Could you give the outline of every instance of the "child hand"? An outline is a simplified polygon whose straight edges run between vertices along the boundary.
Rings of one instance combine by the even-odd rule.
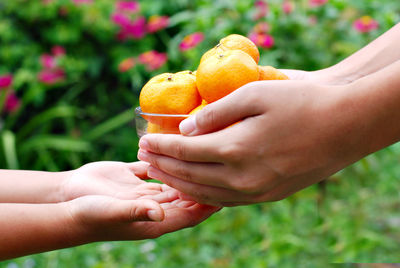
[[[196,225],[206,219],[219,209],[218,208],[205,205],[201,205],[191,201],[187,201],[179,198],[177,191],[163,184],[159,193],[147,196],[143,196],[135,200],[122,200],[105,196],[89,196],[81,197],[65,203],[70,214],[73,224],[70,225],[75,227],[77,237],[86,239],[78,243],[86,243],[98,241],[135,240],[151,238],[155,238],[167,233]]]
[[[87,195],[104,195],[122,199],[134,199],[147,194],[153,194],[153,188],[147,183],[142,180],[148,178],[146,176],[148,164],[143,162],[126,163],[122,162],[102,161],[104,162],[96,162],[87,164],[75,170],[66,172],[61,188],[62,197],[60,201],[66,201]]]

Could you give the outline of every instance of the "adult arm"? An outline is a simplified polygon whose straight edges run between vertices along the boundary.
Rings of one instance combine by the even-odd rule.
[[[350,83],[358,79],[373,73],[395,62],[400,59],[400,51],[398,48],[398,44],[400,44],[400,23],[393,27],[388,31],[366,46],[337,64],[325,69],[310,72],[294,70],[281,70],[293,80],[313,80],[319,83],[337,85]]]

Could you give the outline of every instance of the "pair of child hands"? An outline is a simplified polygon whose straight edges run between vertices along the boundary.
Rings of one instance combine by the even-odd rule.
[[[48,172],[22,171],[0,171],[0,183],[5,187],[0,187],[0,210],[4,214],[0,218],[0,232],[2,236],[0,243],[0,260],[51,250],[100,241],[123,240],[136,240],[159,237],[164,234],[196,225],[206,219],[220,208],[213,207],[182,199],[178,191],[166,185],[146,181],[148,164],[143,162],[128,163],[118,162],[95,162],[83,166],[76,170],[52,173]]]

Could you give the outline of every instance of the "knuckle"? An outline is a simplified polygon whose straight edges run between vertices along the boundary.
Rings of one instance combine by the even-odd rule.
[[[156,155],[154,158],[153,156],[150,160],[150,164],[155,167],[158,168],[160,168],[160,162],[158,157]]]
[[[179,141],[173,141],[170,143],[173,150],[174,154],[177,159],[185,159],[186,155],[186,150],[183,144],[178,142]]]
[[[260,192],[260,186],[257,179],[256,178],[246,177],[238,177],[240,178],[231,181],[231,185],[230,185],[233,190],[247,194],[256,194]]]
[[[150,144],[150,150],[155,153],[160,153],[160,142],[158,138],[157,139],[153,139],[155,140],[151,143]]]
[[[218,150],[218,154],[220,158],[224,159],[225,161],[237,163],[242,161],[241,160],[243,159],[243,155],[241,152],[241,147],[239,144],[235,143],[231,143],[229,144],[224,146],[220,146]]]
[[[216,127],[216,112],[210,107],[205,106],[199,113],[199,116],[196,117],[196,123],[199,128],[211,128],[211,129]]]
[[[129,217],[128,221],[133,221],[137,219],[138,217],[138,206],[134,205],[130,208],[129,215]]]
[[[187,181],[192,181],[193,178],[189,170],[185,164],[184,163],[180,163],[178,162],[175,166],[175,175],[178,177]]]

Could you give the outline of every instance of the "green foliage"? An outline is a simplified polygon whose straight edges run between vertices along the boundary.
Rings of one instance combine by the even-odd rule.
[[[92,4],[77,5],[71,0],[55,0],[46,5],[40,0],[0,1],[0,74],[11,73],[14,78],[12,87],[21,101],[20,109],[11,113],[2,112],[0,119],[0,168],[16,168],[50,170],[54,171],[75,168],[87,162],[103,160],[135,161],[138,141],[133,124],[134,108],[137,104],[140,89],[149,78],[161,72],[195,69],[202,54],[229,33],[248,34],[257,22],[268,22],[275,41],[275,47],[261,50],[261,64],[279,67],[312,70],[328,67],[362,47],[399,21],[400,7],[397,1],[383,0],[332,0],[320,7],[310,8],[307,1],[295,1],[295,10],[290,14],[285,14],[281,9],[282,0],[270,0],[268,16],[257,21],[252,20],[255,13],[254,1],[211,0],[141,1],[141,14],[148,18],[152,15],[169,15],[170,23],[167,28],[139,39],[121,41],[117,40],[118,27],[111,21],[115,0],[95,0]],[[22,258],[4,263],[0,267],[324,267],[330,262],[400,262],[400,204],[398,196],[400,170],[397,159],[400,155],[400,147],[396,145],[373,155],[337,174],[326,183],[311,187],[286,200],[275,203],[225,209],[199,226],[150,241],[99,243]],[[40,55],[51,52],[54,45],[64,46],[67,54],[57,59],[57,65],[65,71],[65,80],[52,85],[46,85],[39,80],[37,75],[41,70]],[[124,59],[137,56],[149,50],[168,53],[168,62],[159,69],[150,72],[141,63],[124,73],[118,72],[118,65]],[[379,22],[379,29],[363,35],[352,28],[353,21],[364,15],[369,15]],[[204,32],[205,40],[193,49],[182,53],[178,48],[183,37],[194,32]]]

